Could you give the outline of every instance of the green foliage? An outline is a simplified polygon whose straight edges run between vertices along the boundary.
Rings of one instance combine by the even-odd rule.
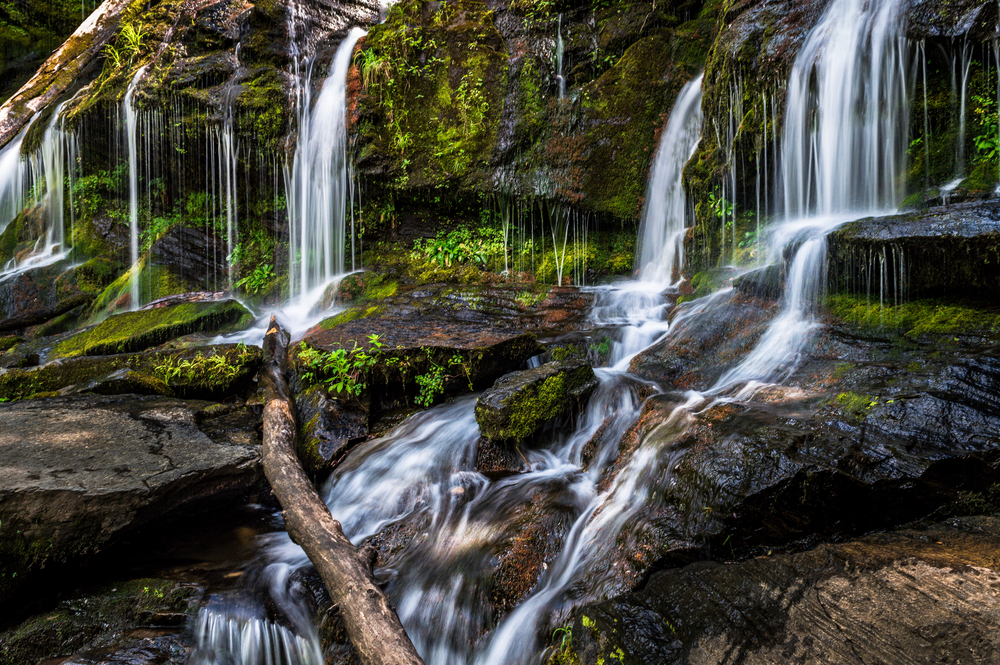
[[[147,35],[141,22],[133,23],[124,21],[114,42],[106,44],[102,51],[105,57],[105,67],[102,75],[109,75],[122,68],[130,68],[143,52]]]
[[[875,396],[862,395],[852,392],[846,392],[838,395],[835,401],[838,407],[844,412],[856,420],[863,420],[867,416],[868,412],[879,404],[879,397]]]
[[[224,354],[213,354],[206,356],[200,352],[192,359],[182,359],[178,357],[169,357],[162,363],[154,367],[154,371],[168,386],[179,381],[185,383],[201,382],[210,385],[224,385],[236,378],[240,375],[245,364],[252,359],[252,355],[247,347],[241,343],[236,357],[232,362]]]
[[[265,290],[270,284],[274,277],[273,266],[270,264],[262,264],[255,267],[252,273],[237,282],[237,286],[249,294],[256,295]]]
[[[335,349],[330,352],[325,352],[309,347],[305,348],[299,357],[306,369],[302,373],[302,379],[308,383],[324,382],[336,393],[358,398],[366,390],[369,373],[378,361],[383,344],[378,335],[373,334],[368,337],[369,349],[359,346],[355,340],[353,349]]]
[[[489,259],[503,255],[504,246],[497,229],[481,228],[474,233],[465,227],[448,233],[439,232],[435,240],[417,240],[414,244],[412,258],[417,259],[423,256],[442,267],[451,267],[453,263],[470,263],[485,267]]]
[[[734,203],[724,198],[718,197],[713,192],[708,194],[708,200],[710,208],[715,216],[721,219],[727,219],[733,216],[734,208]]]
[[[979,124],[979,134],[974,137],[974,141],[977,151],[977,161],[994,161],[998,155],[998,143],[1000,143],[1000,135],[998,135],[998,122],[997,101],[991,94],[972,94],[973,111]]]
[[[447,367],[433,361],[429,348],[427,350],[427,358],[431,365],[431,369],[426,373],[416,376],[415,380],[420,389],[419,393],[414,400],[418,405],[428,407],[432,405],[438,396],[444,393],[444,384],[447,369],[455,367],[465,367],[461,356],[457,353],[447,361]],[[472,390],[471,379],[468,389]],[[468,377],[468,371],[466,367],[466,374]]]

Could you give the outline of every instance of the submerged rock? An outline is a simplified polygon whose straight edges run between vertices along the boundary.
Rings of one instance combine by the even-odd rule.
[[[493,441],[522,442],[533,436],[545,424],[561,416],[583,408],[587,399],[597,384],[593,370],[585,360],[554,361],[532,369],[506,374],[480,397],[476,406],[476,420],[483,436]]]
[[[88,556],[129,530],[187,509],[249,490],[260,478],[258,447],[213,440],[197,428],[195,411],[182,401],[160,398],[93,396],[39,400],[0,404],[0,419],[5,424],[0,434],[0,597],[6,597],[47,564]]]
[[[738,564],[700,563],[654,575],[641,591],[581,609],[573,628],[573,647],[583,665],[605,662],[635,663],[782,662],[873,663],[952,662],[992,662],[1000,657],[1000,556],[1000,517],[963,517],[929,527],[874,535],[841,544],[827,544],[803,553],[764,556]]]

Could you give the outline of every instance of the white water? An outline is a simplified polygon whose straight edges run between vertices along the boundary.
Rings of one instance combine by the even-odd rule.
[[[35,117],[0,151],[0,233],[10,223],[23,208],[28,196],[29,168],[28,163],[21,155],[21,149],[24,138],[34,121]]]
[[[75,136],[65,130],[65,120],[61,113],[64,103],[60,103],[54,109],[43,136],[40,148],[28,160],[6,150],[14,145],[19,152],[27,127],[0,155],[0,168],[11,168],[9,175],[0,182],[0,204],[12,218],[27,204],[39,207],[44,219],[44,230],[38,238],[32,251],[18,261],[12,258],[0,273],[0,280],[34,269],[57,263],[68,257],[70,250],[66,241],[66,203],[67,177],[72,190],[72,177],[75,160]]]
[[[683,182],[683,168],[693,155],[700,140],[703,121],[701,109],[703,75],[699,75],[683,88],[670,114],[667,125],[663,132],[652,169],[641,227],[638,253],[641,280],[661,284],[671,284],[675,279],[675,271],[679,271],[683,258],[683,239],[687,224],[687,203]]]
[[[347,74],[356,42],[367,32],[360,28],[353,28],[337,49],[330,70],[315,105],[311,105],[310,87],[307,81],[303,89],[300,111],[299,139],[290,176],[285,184],[289,202],[290,234],[289,286],[292,297],[298,298],[345,272],[345,239],[348,232],[354,237],[353,218],[348,229],[349,210],[352,196],[352,181],[346,129],[346,94]]]
[[[139,271],[139,222],[138,218],[139,196],[139,187],[138,183],[139,173],[137,142],[137,111],[134,106],[133,99],[137,84],[146,71],[146,65],[138,69],[129,84],[123,102],[123,112],[126,120],[129,172],[129,207],[131,276],[130,285],[130,310],[135,311],[139,309],[141,304],[140,296]]]
[[[817,324],[816,311],[824,292],[827,233],[844,221],[897,203],[903,155],[898,129],[907,125],[906,55],[896,1],[835,0],[809,36],[792,72],[782,152],[787,219],[769,234],[769,255],[775,260],[792,251],[780,311],[754,350],[705,392],[690,391],[666,419],[647,432],[618,470],[613,467],[621,438],[639,416],[641,381],[626,371],[636,354],[665,336],[681,334],[699,325],[702,316],[734,297],[731,288],[683,306],[666,322],[670,304],[663,297],[680,259],[669,238],[683,228],[684,193],[676,175],[668,177],[659,210],[681,212],[680,216],[660,215],[660,226],[647,219],[643,234],[660,233],[662,252],[643,253],[639,281],[598,289],[592,316],[595,327],[618,327],[610,368],[598,369],[599,386],[577,422],[541,449],[525,450],[522,473],[493,481],[474,470],[479,435],[474,418],[474,397],[463,398],[412,417],[391,434],[358,447],[340,465],[324,490],[327,503],[354,542],[408,524],[415,534],[377,571],[424,661],[431,665],[536,663],[543,642],[538,638],[565,618],[574,606],[625,591],[632,572],[617,553],[632,546],[646,519],[660,507],[680,451],[673,446],[698,413],[721,401],[748,400],[762,384],[786,379]],[[561,550],[542,571],[530,595],[494,627],[488,591],[497,553],[517,534],[525,507],[536,502],[566,526]],[[268,539],[266,575],[272,597],[297,607],[284,585],[308,560],[283,534]],[[682,95],[688,112],[675,111],[665,132],[693,138],[682,130],[697,112],[696,89]],[[679,174],[693,147],[674,143],[663,172]],[[596,435],[593,460],[584,468],[583,450]],[[298,633],[307,641],[316,635],[307,628]]]
[[[564,42],[562,36],[562,30],[561,25],[563,16],[560,12],[558,16],[557,25],[556,58],[556,78],[558,85],[558,95],[560,100],[565,99],[565,79],[563,74],[564,52]]]

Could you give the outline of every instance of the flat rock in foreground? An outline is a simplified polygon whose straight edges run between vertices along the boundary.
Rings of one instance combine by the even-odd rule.
[[[642,591],[582,609],[573,628],[573,644],[584,665],[600,662],[641,663],[839,663],[843,664],[936,662],[971,663],[997,662],[1000,652],[1000,522],[996,516],[959,518],[929,528],[877,534],[842,544],[827,544],[803,553],[762,557],[736,564],[700,563],[654,575]]]
[[[181,400],[127,396],[60,398],[0,404],[0,552],[0,598],[33,572],[50,561],[63,561],[94,552],[119,533],[163,517],[181,508],[249,489],[259,478],[259,447],[214,440],[198,429],[194,411]]]

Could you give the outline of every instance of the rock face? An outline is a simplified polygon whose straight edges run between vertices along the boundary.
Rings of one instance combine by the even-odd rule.
[[[342,400],[329,397],[323,387],[314,387],[296,397],[297,421],[299,425],[299,435],[296,443],[299,460],[308,473],[318,475],[327,473],[343,459],[354,444],[364,440],[368,433],[368,413],[361,404],[351,398]]]
[[[968,202],[933,208],[923,212],[859,220],[843,225],[829,236],[831,284],[843,291],[882,294],[891,302],[906,297],[947,294],[956,295],[980,294],[995,295],[1000,287],[1000,206],[995,202]]]
[[[740,662],[745,663],[812,662],[837,663],[992,662],[1000,657],[1000,517],[962,517],[926,528],[879,534],[841,544],[824,545],[800,554],[767,556],[736,564],[701,563],[654,575],[642,591],[581,609],[573,629],[573,645],[583,665],[615,661],[623,664]]]
[[[584,360],[568,360],[548,363],[535,368],[505,375],[480,397],[476,406],[476,420],[483,436],[495,442],[504,441],[516,444],[527,440],[541,429],[543,425],[561,416],[582,408],[598,383],[590,364]]]
[[[204,502],[247,491],[259,480],[259,447],[214,440],[198,429],[194,410],[182,401],[162,398],[118,397],[83,397],[50,399],[0,404],[0,418],[4,424],[0,437],[0,594],[4,596],[43,565],[93,553],[123,532]]]

